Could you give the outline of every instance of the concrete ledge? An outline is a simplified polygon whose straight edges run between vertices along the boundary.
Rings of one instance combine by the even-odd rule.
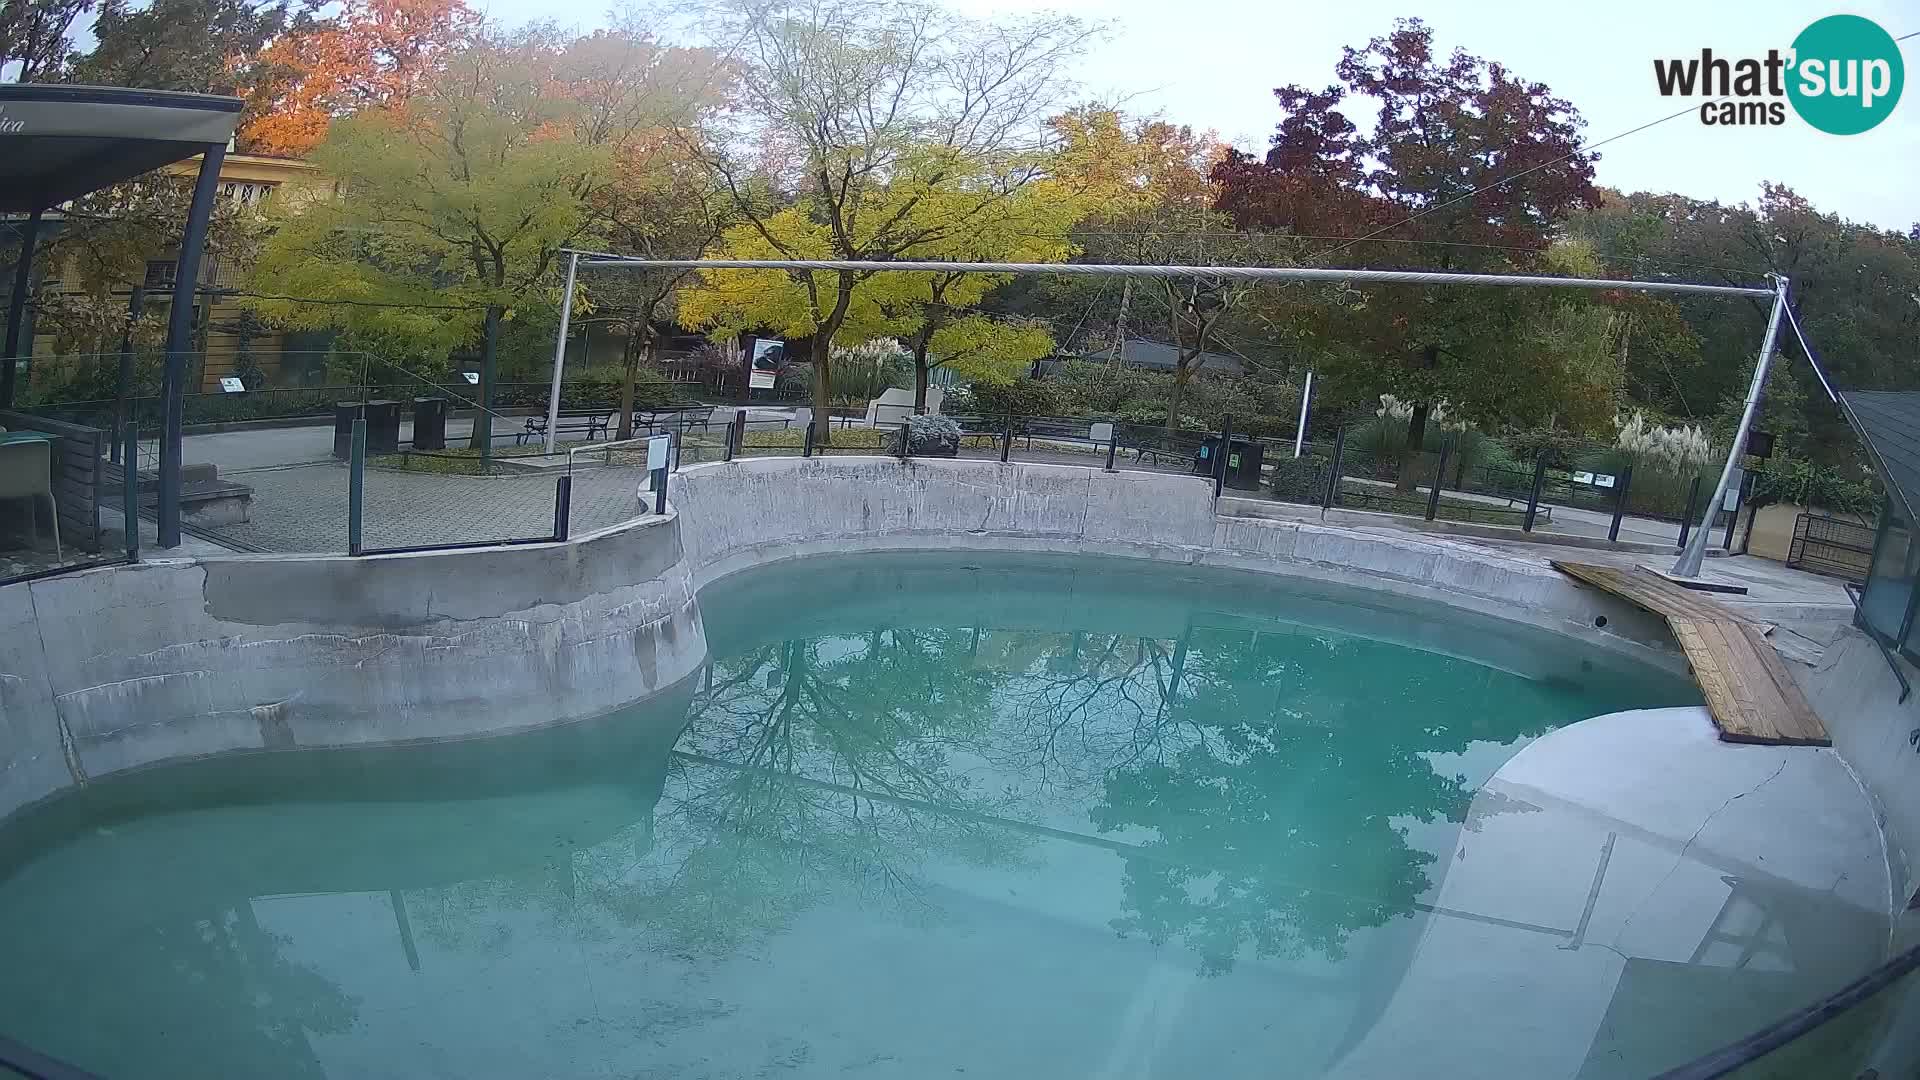
[[[581,719],[635,703],[690,676],[707,658],[704,631],[673,517],[639,520],[562,544],[349,558],[256,556],[162,561],[93,570],[0,590],[0,817],[68,785],[152,763],[240,750],[362,745],[464,737]]]

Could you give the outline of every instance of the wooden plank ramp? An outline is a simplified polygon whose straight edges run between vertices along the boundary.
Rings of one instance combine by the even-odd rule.
[[[1762,744],[1828,746],[1832,742],[1820,718],[1811,708],[1775,649],[1765,639],[1767,628],[1694,591],[1675,584],[1651,572],[1555,560],[1552,567],[1581,582],[1615,595],[1664,619],[1679,642],[1724,741]]]

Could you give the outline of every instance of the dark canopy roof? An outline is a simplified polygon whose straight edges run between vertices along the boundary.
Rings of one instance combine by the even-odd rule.
[[[1920,392],[1902,392],[1846,390],[1839,393],[1851,421],[1867,445],[1885,480],[1889,495],[1900,502],[1911,521],[1920,502]]]
[[[78,196],[204,152],[211,145],[227,145],[234,131],[243,102],[233,97],[108,87],[41,84],[0,85],[0,211],[17,212],[50,208]]]

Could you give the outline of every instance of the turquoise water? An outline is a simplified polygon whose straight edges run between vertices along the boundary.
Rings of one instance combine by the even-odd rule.
[[[1407,965],[1475,788],[1534,736],[1615,709],[1697,702],[1690,683],[1459,614],[1355,592],[1304,593],[1262,580],[1116,562],[946,555],[813,561],[732,578],[703,594],[712,668],[668,698],[582,725],[441,747],[232,758],[148,772],[92,787],[0,833],[0,1033],[82,1066],[118,1077],[1320,1076],[1365,1032]]]

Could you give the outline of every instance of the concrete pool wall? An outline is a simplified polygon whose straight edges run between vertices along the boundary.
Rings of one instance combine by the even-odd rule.
[[[344,746],[469,737],[597,716],[665,690],[694,673],[707,659],[704,631],[674,520],[655,517],[609,529],[578,542],[368,557],[310,556],[162,560],[50,578],[0,589],[0,818],[59,790],[128,768],[231,751]]]

